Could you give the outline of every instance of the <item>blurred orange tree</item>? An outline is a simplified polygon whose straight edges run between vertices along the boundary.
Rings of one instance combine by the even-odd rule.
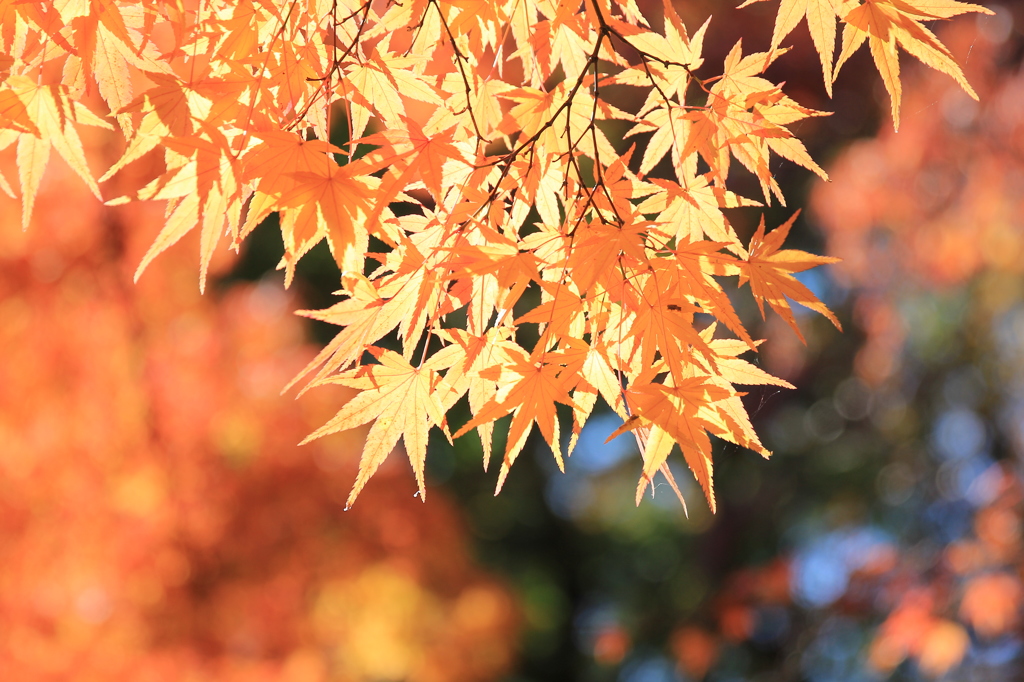
[[[793,219],[767,234],[764,223],[745,245],[722,210],[785,200],[769,166],[775,155],[826,176],[788,127],[821,113],[800,105],[762,74],[786,49],[780,45],[805,14],[829,90],[840,68],[866,43],[883,79],[897,125],[901,108],[898,48],[953,78],[973,98],[974,93],[949,51],[924,24],[985,8],[952,0],[782,0],[768,51],[744,55],[739,42],[729,51],[721,74],[703,75],[704,23],[691,37],[669,1],[664,2],[662,28],[652,28],[653,9],[634,0],[507,0],[502,2],[283,0],[253,2],[132,0],[51,3],[33,0],[6,4],[0,19],[0,147],[15,148],[23,227],[29,224],[51,152],[56,151],[98,198],[101,192],[79,142],[85,127],[118,128],[124,145],[120,158],[102,166],[104,182],[152,155],[160,158],[138,185],[106,194],[110,205],[138,199],[167,201],[164,224],[138,269],[193,230],[199,231],[201,290],[218,245],[228,236],[235,247],[267,216],[279,214],[287,283],[300,257],[325,240],[339,267],[342,302],[309,315],[344,328],[300,373],[314,385],[341,384],[360,390],[314,437],[371,423],[350,503],[401,439],[423,493],[427,436],[434,427],[452,439],[446,414],[462,400],[473,416],[455,435],[477,430],[488,462],[494,421],[510,416],[498,489],[535,424],[562,468],[559,404],[573,416],[569,452],[600,396],[635,433],[645,460],[637,500],[659,470],[674,484],[666,459],[677,444],[714,510],[710,435],[769,456],[753,429],[736,385],[785,384],[737,356],[757,349],[718,278],[739,275],[763,313],[766,302],[796,329],[790,300],[837,320],[794,275],[830,260],[782,246]],[[733,192],[737,166],[757,178],[759,200]]]
[[[354,432],[300,450],[295,444],[345,396],[344,389],[320,391],[299,402],[280,398],[280,387],[315,354],[278,283],[235,285],[201,297],[195,286],[195,266],[180,248],[173,248],[146,279],[133,286],[130,272],[163,221],[163,212],[152,203],[107,209],[92,200],[67,166],[54,165],[42,181],[30,230],[0,230],[0,616],[0,671],[11,680],[284,680],[310,682],[404,679],[424,682],[490,680],[510,667],[519,617],[508,590],[473,564],[460,518],[443,497],[424,508],[398,486],[383,485],[367,491],[359,508],[343,514],[344,492],[354,471],[362,434]],[[84,159],[103,163],[110,139],[100,130],[82,137]],[[223,274],[234,258],[227,254],[213,260],[210,272]],[[0,210],[10,216],[17,202],[3,197]]]

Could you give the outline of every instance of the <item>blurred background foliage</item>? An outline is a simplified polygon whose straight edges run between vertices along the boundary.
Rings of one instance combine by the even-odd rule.
[[[465,437],[452,449],[439,438],[428,455],[430,501],[414,500],[412,474],[393,457],[349,512],[342,511],[362,433],[342,434],[299,449],[294,444],[328,418],[346,396],[321,388],[294,400],[277,393],[332,331],[300,321],[291,310],[329,305],[338,275],[325,248],[305,258],[291,292],[283,292],[277,265],[282,249],[270,226],[260,227],[238,256],[221,254],[215,292],[199,297],[193,243],[171,249],[134,285],[130,274],[163,220],[158,206],[99,207],[66,168],[55,163],[43,183],[34,227],[26,233],[5,220],[0,241],[0,671],[18,680],[449,680],[679,682],[855,682],[871,680],[1022,680],[1024,383],[1024,8],[1008,1],[991,16],[936,25],[982,98],[975,104],[948,79],[904,60],[906,82],[901,131],[887,123],[885,93],[862,52],[846,67],[830,101],[804,27],[793,34],[793,52],[774,64],[769,75],[800,103],[836,114],[807,121],[797,132],[833,177],[827,185],[785,162],[776,170],[791,207],[807,206],[792,236],[793,246],[845,259],[803,278],[843,321],[842,335],[814,315],[800,318],[807,346],[771,314],[760,326],[762,366],[797,385],[797,390],[755,389],[745,399],[773,460],[730,446],[715,450],[720,511],[712,517],[680,459],[674,466],[689,504],[688,517],[664,484],[636,509],[632,502],[640,461],[629,436],[603,443],[617,425],[611,416],[593,418],[562,475],[541,447],[519,461],[499,497],[492,497],[495,473],[480,471],[480,445]],[[693,0],[676,5],[688,27],[714,14],[706,45],[708,63],[717,64],[740,35],[751,50],[768,44],[775,6],[767,2],[736,13],[727,2]],[[118,154],[100,133],[85,141],[92,158],[112,161]],[[760,213],[746,208],[729,214],[742,236],[752,233]],[[117,175],[121,195],[148,175],[142,167]],[[736,307],[757,328],[757,309],[741,294]],[[792,209],[770,207],[767,222],[778,225]]]
[[[57,166],[46,175],[33,228],[25,232],[7,222],[0,238],[0,674],[3,680],[360,681],[364,680],[473,681],[493,680],[512,665],[520,617],[515,595],[499,577],[482,570],[473,555],[463,515],[442,493],[425,506],[405,491],[405,473],[393,466],[353,511],[342,512],[362,434],[342,434],[301,450],[295,444],[331,416],[347,395],[327,389],[297,400],[279,395],[286,382],[316,354],[300,321],[292,313],[298,304],[276,276],[252,282],[228,281],[236,260],[226,252],[214,267],[226,279],[215,293],[199,296],[193,245],[170,250],[151,274],[133,285],[132,271],[163,222],[160,206],[138,204],[110,210],[97,204],[67,167]],[[84,140],[90,158],[113,161],[117,153],[101,133]],[[126,185],[148,176],[141,166],[116,179]],[[17,216],[13,200],[5,200],[0,212]]]

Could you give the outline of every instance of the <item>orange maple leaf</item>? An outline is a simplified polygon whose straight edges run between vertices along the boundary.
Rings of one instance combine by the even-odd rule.
[[[841,325],[831,311],[804,285],[791,275],[822,264],[839,262],[837,258],[818,256],[799,250],[780,248],[799,214],[798,210],[791,218],[765,236],[765,224],[763,215],[757,230],[751,239],[747,258],[740,263],[740,286],[748,281],[761,313],[764,317],[764,301],[768,303],[794,330],[800,339],[804,340],[794,318],[788,298],[823,315],[841,330]]]
[[[529,356],[519,348],[512,353],[512,362],[502,367],[502,391],[492,400],[481,408],[453,437],[458,438],[474,427],[512,413],[513,417],[509,429],[507,443],[495,492],[500,491],[514,461],[525,445],[526,440],[535,422],[553,452],[560,469],[564,469],[559,438],[559,427],[554,403],[572,406],[573,402],[568,393],[571,385],[566,377],[558,353],[535,352]]]

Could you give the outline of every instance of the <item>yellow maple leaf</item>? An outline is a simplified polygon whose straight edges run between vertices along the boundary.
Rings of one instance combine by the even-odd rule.
[[[357,478],[346,504],[351,505],[368,480],[384,461],[401,438],[416,476],[420,497],[425,499],[424,468],[429,428],[442,425],[444,410],[437,388],[441,378],[435,369],[438,361],[429,361],[415,368],[398,354],[390,350],[373,349],[373,354],[381,364],[367,365],[323,380],[319,383],[334,383],[363,389],[326,424],[302,441],[306,443],[328,434],[350,429],[373,421],[362,452]]]
[[[898,45],[927,65],[949,75],[974,99],[978,98],[949,51],[921,22],[937,18],[942,18],[969,11],[992,14],[991,10],[976,5],[938,0],[919,2],[912,0],[872,0],[851,10],[843,17],[844,27],[841,52],[836,65],[834,77],[845,62],[866,40],[890,97],[894,127],[898,130],[900,119],[901,86],[899,76]]]
[[[22,227],[26,230],[30,222],[36,194],[50,155],[51,148],[56,150],[72,169],[84,181],[96,198],[100,198],[99,188],[88,167],[81,141],[73,124],[78,123],[112,129],[110,125],[91,112],[83,105],[70,97],[66,87],[55,85],[39,85],[36,81],[25,76],[10,75],[0,90],[13,92],[35,130],[18,133],[17,159],[22,195]],[[7,111],[22,118],[21,109],[9,102]]]

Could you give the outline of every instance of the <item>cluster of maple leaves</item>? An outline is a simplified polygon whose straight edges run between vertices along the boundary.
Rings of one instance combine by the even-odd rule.
[[[0,18],[0,148],[16,146],[23,226],[27,227],[51,149],[55,149],[91,189],[152,152],[163,156],[163,170],[126,197],[106,197],[108,205],[137,199],[167,201],[165,225],[139,266],[140,273],[154,257],[194,229],[200,233],[200,289],[215,250],[228,239],[235,248],[267,216],[279,214],[287,282],[303,254],[325,239],[341,271],[341,303],[307,315],[344,328],[302,374],[313,385],[336,382],[362,391],[311,438],[372,422],[351,502],[401,438],[422,491],[428,435],[434,426],[452,438],[446,415],[466,395],[473,416],[453,436],[477,429],[488,462],[494,421],[512,414],[498,488],[535,424],[563,466],[558,403],[574,415],[569,451],[600,396],[637,435],[645,461],[637,499],[658,470],[677,443],[714,509],[710,434],[768,455],[750,424],[737,384],[786,384],[738,357],[758,345],[745,330],[718,278],[739,275],[763,310],[765,302],[796,328],[788,298],[836,319],[793,274],[831,260],[781,246],[794,220],[769,233],[762,225],[744,245],[722,209],[761,204],[728,189],[733,159],[758,179],[764,202],[784,200],[769,168],[774,154],[825,175],[787,126],[822,113],[801,106],[761,74],[785,50],[779,45],[805,14],[821,58],[827,87],[850,55],[867,41],[890,94],[897,123],[900,95],[897,46],[951,76],[973,95],[950,53],[922,23],[984,8],[947,0],[783,0],[769,51],[745,55],[737,43],[718,76],[699,76],[706,23],[691,37],[668,1],[661,31],[650,27],[654,9],[630,0],[377,1],[339,0],[213,0],[187,5],[176,0],[7,3]],[[94,180],[78,139],[79,125],[112,128],[111,119],[125,140],[122,156]],[[633,112],[614,105],[609,86],[637,87],[642,105]],[[640,142],[621,153],[625,141],[607,137],[624,122]],[[842,50],[833,65],[837,23],[843,23]],[[331,144],[331,131],[344,126],[348,143]],[[382,347],[397,332],[401,352]],[[696,314],[711,315],[713,324],[695,322]]]

